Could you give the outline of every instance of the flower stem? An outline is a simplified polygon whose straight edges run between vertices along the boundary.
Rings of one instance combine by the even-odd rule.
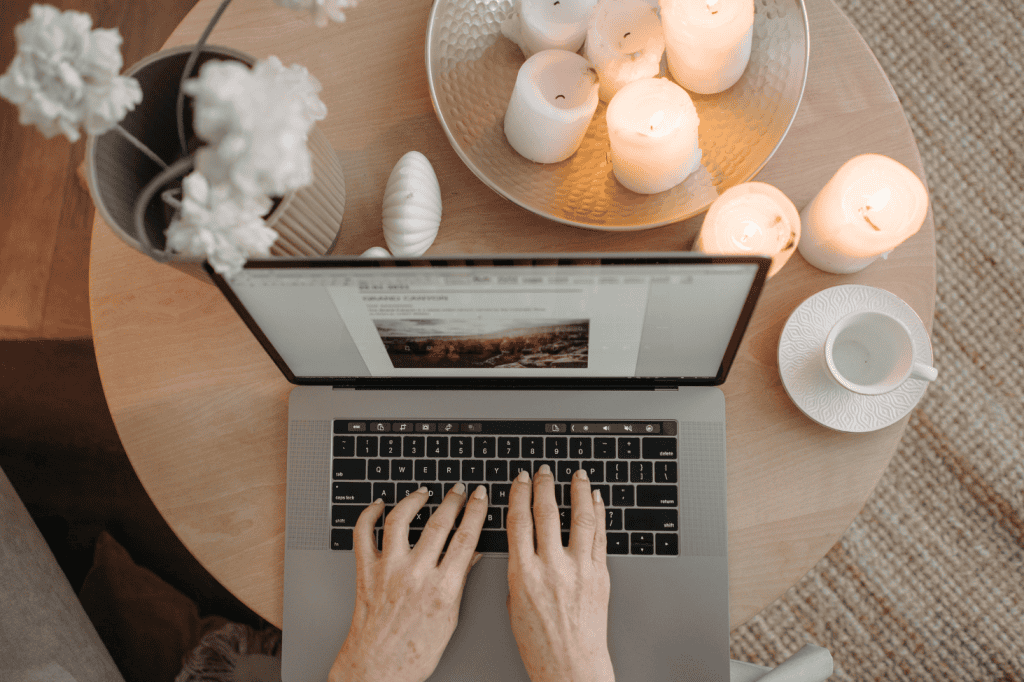
[[[227,7],[231,0],[223,0],[190,54],[180,80],[176,108],[177,130],[183,156],[188,154],[187,141],[185,137],[183,116],[184,112],[184,100],[185,94],[183,88],[186,80],[190,78],[197,59],[214,27]]]
[[[119,123],[115,127],[118,133],[134,146],[145,154],[149,158],[156,163],[164,170],[169,167],[160,157],[141,141],[125,129]]]
[[[146,254],[158,262],[166,262],[170,260],[171,254],[164,251],[160,251],[155,248],[150,240],[145,227],[145,218],[146,210],[152,198],[161,187],[174,180],[184,177],[192,170],[195,160],[191,157],[186,157],[177,161],[153,178],[142,190],[134,206],[133,213],[136,238]]]

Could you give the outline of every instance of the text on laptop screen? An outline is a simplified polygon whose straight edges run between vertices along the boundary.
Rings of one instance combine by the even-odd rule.
[[[229,283],[231,289],[297,379],[317,377],[608,377],[716,377],[759,268],[755,263],[684,263],[672,264],[497,266],[291,268],[245,269]]]

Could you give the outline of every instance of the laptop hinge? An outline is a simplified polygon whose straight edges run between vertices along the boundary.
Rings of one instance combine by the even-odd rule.
[[[393,380],[388,382],[332,384],[332,390],[446,390],[595,390],[599,391],[618,390],[647,391],[679,391],[679,385],[675,382],[662,380],[618,383],[599,381],[584,381],[573,383],[552,382],[548,383],[517,382],[513,379],[489,382],[432,381],[414,380],[409,381]]]

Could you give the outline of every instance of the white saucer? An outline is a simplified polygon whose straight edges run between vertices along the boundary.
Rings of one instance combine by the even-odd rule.
[[[863,311],[884,311],[900,319],[911,332],[916,353],[927,365],[932,363],[932,350],[929,336],[920,318],[906,302],[888,291],[863,285],[841,285],[824,290],[805,300],[789,317],[781,335],[778,353],[779,368],[784,387],[795,404],[814,421],[838,431],[859,433],[878,430],[899,421],[915,407],[925,392],[929,382],[911,378],[893,391],[875,396],[856,394],[842,387],[829,376],[822,360],[825,339],[836,322],[847,314]]]

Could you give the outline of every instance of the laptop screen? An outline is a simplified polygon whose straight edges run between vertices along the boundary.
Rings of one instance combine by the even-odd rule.
[[[595,380],[673,378],[685,383],[714,384],[723,381],[757,298],[770,259],[693,257],[687,254],[657,254],[652,256],[544,258],[428,259],[409,261],[382,259],[256,260],[230,281],[215,279],[285,374],[293,383],[337,383],[341,380],[475,380]]]

